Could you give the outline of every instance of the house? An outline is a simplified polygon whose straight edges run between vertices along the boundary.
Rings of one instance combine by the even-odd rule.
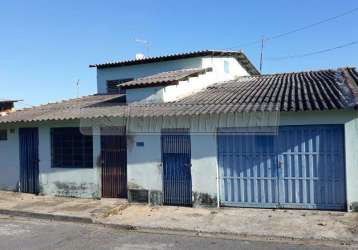
[[[18,102],[20,100],[12,100],[0,99],[0,116],[3,116],[13,111],[14,111],[14,103]]]
[[[316,209],[333,210],[352,210],[358,201],[358,146],[356,142],[358,138],[358,72],[353,68],[347,68],[261,75],[241,51],[198,51],[186,53],[93,65],[97,70],[97,94],[17,111],[0,118],[0,128],[8,133],[6,140],[0,141],[0,188],[58,196],[127,198],[131,201],[170,205],[197,206],[218,206]]]

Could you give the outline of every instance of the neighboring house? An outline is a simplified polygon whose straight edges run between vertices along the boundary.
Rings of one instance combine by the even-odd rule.
[[[9,113],[14,111],[14,103],[20,101],[18,100],[12,100],[0,99],[0,116],[3,116]]]
[[[342,210],[350,210],[358,203],[358,114],[356,109],[358,102],[358,72],[353,68],[346,68],[266,75],[261,75],[242,52],[200,51],[188,53],[94,65],[97,69],[97,80],[98,94],[17,111],[0,118],[0,128],[8,132],[6,140],[0,141],[0,184],[2,188],[50,195],[84,197],[114,197],[156,204],[197,206],[201,205]]]

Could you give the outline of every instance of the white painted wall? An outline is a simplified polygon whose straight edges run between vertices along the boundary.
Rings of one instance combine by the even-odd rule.
[[[274,126],[297,125],[343,124],[345,128],[345,136],[347,179],[347,200],[349,205],[353,202],[358,202],[358,147],[357,143],[358,139],[358,114],[354,111],[332,111],[330,112],[280,113],[247,114],[202,116],[193,118],[186,117],[158,119],[134,119],[130,121],[131,135],[136,141],[141,141],[143,137],[151,137],[145,142],[145,146],[137,150],[128,150],[128,179],[137,185],[148,189],[158,190],[158,183],[162,181],[161,173],[158,169],[158,164],[161,158],[160,143],[160,132],[161,128],[191,128],[192,170],[192,188],[193,192],[204,193],[214,196],[217,194],[217,171],[218,167],[217,156],[216,129],[220,127]],[[145,167],[146,171],[140,171],[141,167],[138,163],[137,157],[142,162],[146,162]],[[150,160],[146,161],[147,156]]]
[[[44,194],[51,195],[82,197],[90,198],[93,197],[100,197],[100,167],[97,166],[97,159],[100,153],[100,141],[98,128],[94,126],[93,145],[93,168],[85,169],[79,169],[51,168],[51,148],[50,127],[74,127],[79,126],[79,122],[48,122],[46,123],[20,124],[15,127],[15,134],[9,133],[7,141],[0,142],[0,189],[6,189],[15,190],[20,177],[19,143],[18,130],[19,127],[39,127],[39,176],[40,192]],[[65,185],[72,188],[65,190]]]
[[[208,194],[215,198],[217,194],[217,151],[216,134],[215,133],[204,135],[192,133],[191,136],[191,143],[192,165],[192,188],[193,192]]]
[[[135,134],[137,135],[130,134],[128,137],[127,159],[128,189],[144,189],[149,190],[162,191],[162,177],[161,154],[161,145],[160,136],[156,135],[148,134]],[[138,142],[144,143],[144,147],[139,147],[135,144]]]
[[[14,133],[10,133],[10,131],[8,128],[8,140],[4,141],[0,141],[0,189],[7,190],[17,190],[19,179],[20,173],[19,152],[19,148],[18,131],[19,130],[15,129]]]
[[[163,102],[169,102],[178,100],[184,97],[189,96],[204,89],[210,85],[217,83],[218,81],[216,77],[216,73],[214,72],[208,72],[205,74],[203,74],[197,77],[194,77],[190,78],[186,81],[180,81],[177,85],[173,85],[165,87],[163,93]]]
[[[202,63],[201,62],[201,58],[190,58],[186,59],[182,59],[155,63],[145,64],[127,66],[119,67],[113,67],[109,68],[97,69],[97,89],[98,93],[104,94],[107,90],[106,85],[108,80],[114,80],[132,78],[137,78],[151,75],[156,74],[162,72],[188,68],[200,68]]]
[[[162,191],[161,147],[160,136],[161,128],[191,128],[192,154],[192,182],[193,192],[206,193],[216,196],[217,168],[217,150],[215,130],[219,127],[241,127],[254,126],[299,125],[344,124],[345,135],[347,197],[348,205],[358,201],[358,114],[355,110],[341,111],[293,113],[265,113],[225,115],[204,115],[191,118],[185,117],[134,119],[127,121],[118,118],[111,121],[111,125],[117,124],[121,126],[127,123],[128,129],[128,182],[129,188],[136,188]],[[93,169],[50,169],[51,162],[50,147],[50,137],[49,133],[50,127],[59,126],[74,126],[74,123],[64,122],[54,122],[52,123],[42,123],[39,130],[40,144],[40,180],[44,194],[57,195],[61,193],[55,183],[72,183],[79,185],[84,183],[88,187],[85,192],[73,190],[72,196],[89,197],[100,196],[100,168],[96,164],[100,152],[99,123],[92,122],[95,127],[93,156],[94,160]],[[0,165],[0,188],[14,188],[19,178],[19,162],[17,126],[14,134],[9,134],[9,140],[5,142],[0,142],[0,154],[1,158]],[[135,142],[144,142],[144,147],[137,147]],[[26,126],[39,126],[39,124],[30,124]]]
[[[247,72],[234,57],[197,57],[199,58],[184,59],[164,62],[130,66],[99,69],[97,71],[98,93],[106,93],[106,84],[108,80],[115,80],[129,78],[136,78],[155,74],[161,72],[187,68],[212,68],[212,71],[202,74],[197,77],[192,77],[185,81],[181,81],[176,85],[164,87],[150,87],[131,89],[126,90],[127,98],[127,103],[140,101],[147,102],[167,102],[174,101],[204,89],[210,85],[215,83],[234,79],[239,76],[248,76]],[[229,72],[224,72],[224,64],[226,61],[229,65]]]
[[[51,168],[51,146],[50,127],[67,127],[78,126],[78,124],[68,124],[54,123],[39,127],[39,156],[40,160],[39,167],[39,180],[41,192],[48,195],[59,196],[69,196],[85,198],[89,198],[100,197],[100,172],[101,168],[97,166],[97,159],[100,154],[100,139],[98,133],[98,128],[94,126],[93,145],[93,168]]]
[[[202,57],[202,68],[212,68],[212,71],[202,74],[197,77],[192,77],[185,81],[180,81],[177,85],[173,85],[165,87],[163,93],[163,102],[169,102],[174,101],[187,96],[191,95],[208,87],[209,86],[220,82],[232,80],[240,76],[245,76],[249,75],[248,73],[240,64],[235,58],[231,57]],[[229,72],[225,72],[224,68],[224,62],[227,62],[229,66]]]
[[[216,74],[216,81],[231,80],[239,76],[245,76],[249,75],[248,73],[235,58],[231,57],[206,57],[202,58],[202,68],[206,68],[211,67]],[[229,64],[229,68],[230,70],[228,74],[224,70],[224,63],[226,60]]]
[[[358,118],[350,121],[345,124],[345,135],[346,165],[346,170],[347,192],[347,200],[348,204],[358,203]],[[350,206],[349,209],[353,209]]]
[[[127,89],[126,92],[126,99],[127,103],[138,102],[153,103],[162,102],[164,94],[164,88],[162,87],[147,87],[145,88]]]
[[[202,68],[212,68],[212,71],[200,75],[196,77],[192,77],[185,81],[180,81],[177,85],[173,85],[169,86],[163,88],[163,102],[169,102],[174,101],[187,96],[191,95],[208,87],[209,86],[220,82],[232,80],[240,76],[245,76],[249,75],[246,70],[242,67],[236,59],[232,57],[203,57],[202,60]],[[229,66],[229,72],[225,72],[224,67],[224,62],[227,62]]]

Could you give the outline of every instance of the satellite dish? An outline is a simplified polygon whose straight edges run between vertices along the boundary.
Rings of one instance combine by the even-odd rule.
[[[142,60],[145,59],[145,55],[141,53],[137,53],[135,57],[137,61],[138,60]]]

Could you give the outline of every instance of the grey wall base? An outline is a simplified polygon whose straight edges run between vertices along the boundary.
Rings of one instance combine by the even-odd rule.
[[[216,196],[205,193],[194,192],[193,195],[193,207],[216,207],[217,205],[217,198]]]
[[[148,203],[148,194],[149,194],[148,190],[140,189],[129,189],[128,192],[128,202],[133,203]]]
[[[353,212],[358,212],[358,202],[354,202],[350,205],[350,209],[349,210]]]
[[[149,201],[150,205],[154,206],[163,205],[163,192],[154,190],[151,190],[150,193],[150,199]]]
[[[133,203],[145,203],[149,204],[153,206],[163,205],[163,193],[160,191],[155,190],[135,189],[129,189],[128,192],[128,202]]]

